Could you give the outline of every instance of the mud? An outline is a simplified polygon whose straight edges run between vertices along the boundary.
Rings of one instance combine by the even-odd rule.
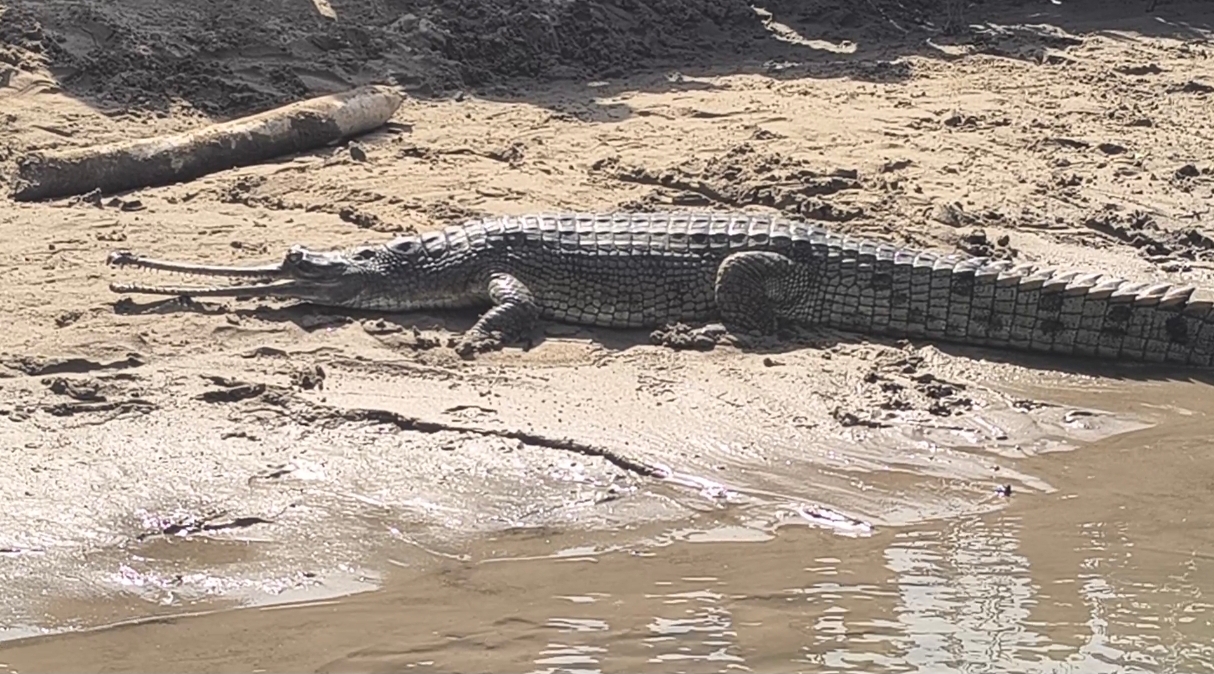
[[[1051,475],[1052,493],[1025,499],[1015,492],[994,512],[925,522],[908,529],[883,527],[858,537],[761,520],[745,507],[676,524],[642,525],[584,534],[553,527],[495,532],[467,545],[427,547],[399,545],[383,553],[381,590],[358,593],[357,583],[335,583],[329,590],[352,594],[331,600],[317,587],[295,591],[294,604],[270,610],[175,606],[141,607],[124,594],[93,601],[61,600],[49,610],[62,621],[89,622],[108,615],[107,628],[8,643],[0,652],[11,671],[99,671],[99,653],[106,671],[145,671],[150,667],[187,671],[245,670],[288,671],[464,671],[469,668],[516,671],[561,668],[711,672],[725,663],[763,671],[833,671],[839,662],[876,662],[884,668],[920,667],[949,672],[992,666],[1010,671],[1047,671],[1058,662],[1087,671],[1202,671],[1214,664],[1208,633],[1214,626],[1214,609],[1205,598],[1214,577],[1208,560],[1210,516],[1209,471],[1200,470],[1211,400],[1198,385],[1102,384],[1100,394],[1121,412],[1145,405],[1155,410],[1156,427],[1095,442],[1084,452],[1023,457],[1022,464]],[[159,536],[141,551],[149,558],[205,558],[232,564],[243,549]],[[170,531],[245,524],[218,519],[157,522]],[[1050,394],[1066,402],[1090,397],[1093,391],[1079,387]],[[125,574],[132,582],[146,578],[132,567]]]
[[[386,128],[349,143],[175,185],[34,204],[0,201],[0,308],[9,326],[0,353],[0,554],[8,637],[165,614],[338,595],[380,584],[388,557],[406,548],[426,559],[462,559],[494,536],[534,536],[545,544],[731,522],[751,531],[828,531],[841,559],[866,554],[839,541],[903,535],[1049,500],[1063,483],[1080,498],[1105,486],[1065,481],[1073,458],[1180,417],[1205,418],[1179,401],[1208,395],[1204,374],[807,331],[763,350],[703,349],[678,337],[544,324],[527,345],[463,362],[449,347],[474,314],[356,315],[269,301],[149,301],[111,295],[105,255],[120,247],[164,258],[236,263],[276,259],[295,242],[323,248],[371,241],[490,213],[688,207],[783,213],[899,243],[1214,287],[1207,219],[1212,198],[1209,8],[1200,3],[1161,2],[1155,10],[1104,3],[982,3],[955,13],[956,2],[776,3],[756,9],[735,2],[329,3],[4,2],[0,30],[0,169],[7,177],[18,154],[196,128],[204,123],[363,83],[397,83],[412,94]],[[1141,390],[1160,400],[1138,405]]]

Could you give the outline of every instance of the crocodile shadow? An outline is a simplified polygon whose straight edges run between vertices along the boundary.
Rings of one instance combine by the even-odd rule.
[[[826,349],[843,344],[857,345],[868,344],[897,348],[908,344],[915,347],[930,345],[950,357],[1004,364],[1045,372],[1056,372],[1123,381],[1166,381],[1214,384],[1214,368],[1201,369],[1169,364],[1112,361],[1084,356],[1075,357],[961,344],[929,339],[912,339],[847,332],[838,330],[795,327],[781,330],[777,336],[730,346],[746,354],[777,355],[804,349]],[[185,313],[234,316],[240,319],[293,324],[307,333],[359,322],[370,335],[380,336],[417,331],[441,330],[460,335],[472,327],[483,311],[477,309],[400,313],[386,313],[335,308],[299,302],[275,306],[265,304],[236,308],[184,298],[173,298],[142,303],[126,298],[113,303],[115,312],[124,315]],[[540,320],[530,335],[520,342],[506,347],[527,351],[553,337],[591,342],[611,352],[620,352],[640,346],[662,346],[676,350],[705,351],[716,349],[716,345],[673,345],[669,338],[655,341],[653,329],[615,329],[567,324]]]

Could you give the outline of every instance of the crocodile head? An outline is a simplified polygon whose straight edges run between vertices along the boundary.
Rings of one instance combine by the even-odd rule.
[[[163,285],[136,283],[111,283],[109,288],[115,293],[166,295],[191,297],[274,297],[327,306],[383,311],[408,311],[416,309],[464,306],[476,303],[482,293],[471,293],[467,276],[459,270],[459,260],[449,256],[438,259],[428,255],[414,237],[404,237],[387,245],[368,246],[336,251],[318,251],[294,245],[279,263],[248,266],[229,266],[176,262],[153,259],[122,250],[111,253],[106,260],[110,266],[159,271],[195,276],[227,279],[228,283],[189,285]]]

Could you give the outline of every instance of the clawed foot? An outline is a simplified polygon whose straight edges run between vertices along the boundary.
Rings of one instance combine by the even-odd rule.
[[[454,350],[462,359],[471,360],[477,354],[501,349],[504,345],[504,340],[502,335],[496,332],[488,333],[470,330],[454,344]]]
[[[534,345],[527,335],[516,337],[496,331],[486,332],[475,330],[469,330],[459,339],[452,338],[448,343],[460,357],[466,360],[474,359],[476,354],[500,350],[511,344],[518,344],[526,351]]]

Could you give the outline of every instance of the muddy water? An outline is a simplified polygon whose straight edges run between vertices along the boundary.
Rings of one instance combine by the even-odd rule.
[[[228,610],[203,606],[191,614],[117,624],[88,631],[10,641],[0,649],[0,671],[510,671],[514,672],[943,671],[1197,672],[1214,670],[1214,478],[1207,440],[1214,399],[1206,385],[1175,383],[1118,383],[1103,392],[1054,390],[1053,397],[1149,419],[1153,427],[1107,438],[1073,451],[1026,457],[1017,468],[1046,479],[1054,490],[1043,494],[1014,494],[999,511],[905,527],[882,527],[860,536],[804,527],[754,528],[731,512],[705,512],[685,526],[629,529],[594,535],[547,530],[496,535],[459,552],[398,548],[385,557],[383,586],[376,591],[282,606]],[[58,607],[66,615],[130,615],[131,608],[115,601]]]

